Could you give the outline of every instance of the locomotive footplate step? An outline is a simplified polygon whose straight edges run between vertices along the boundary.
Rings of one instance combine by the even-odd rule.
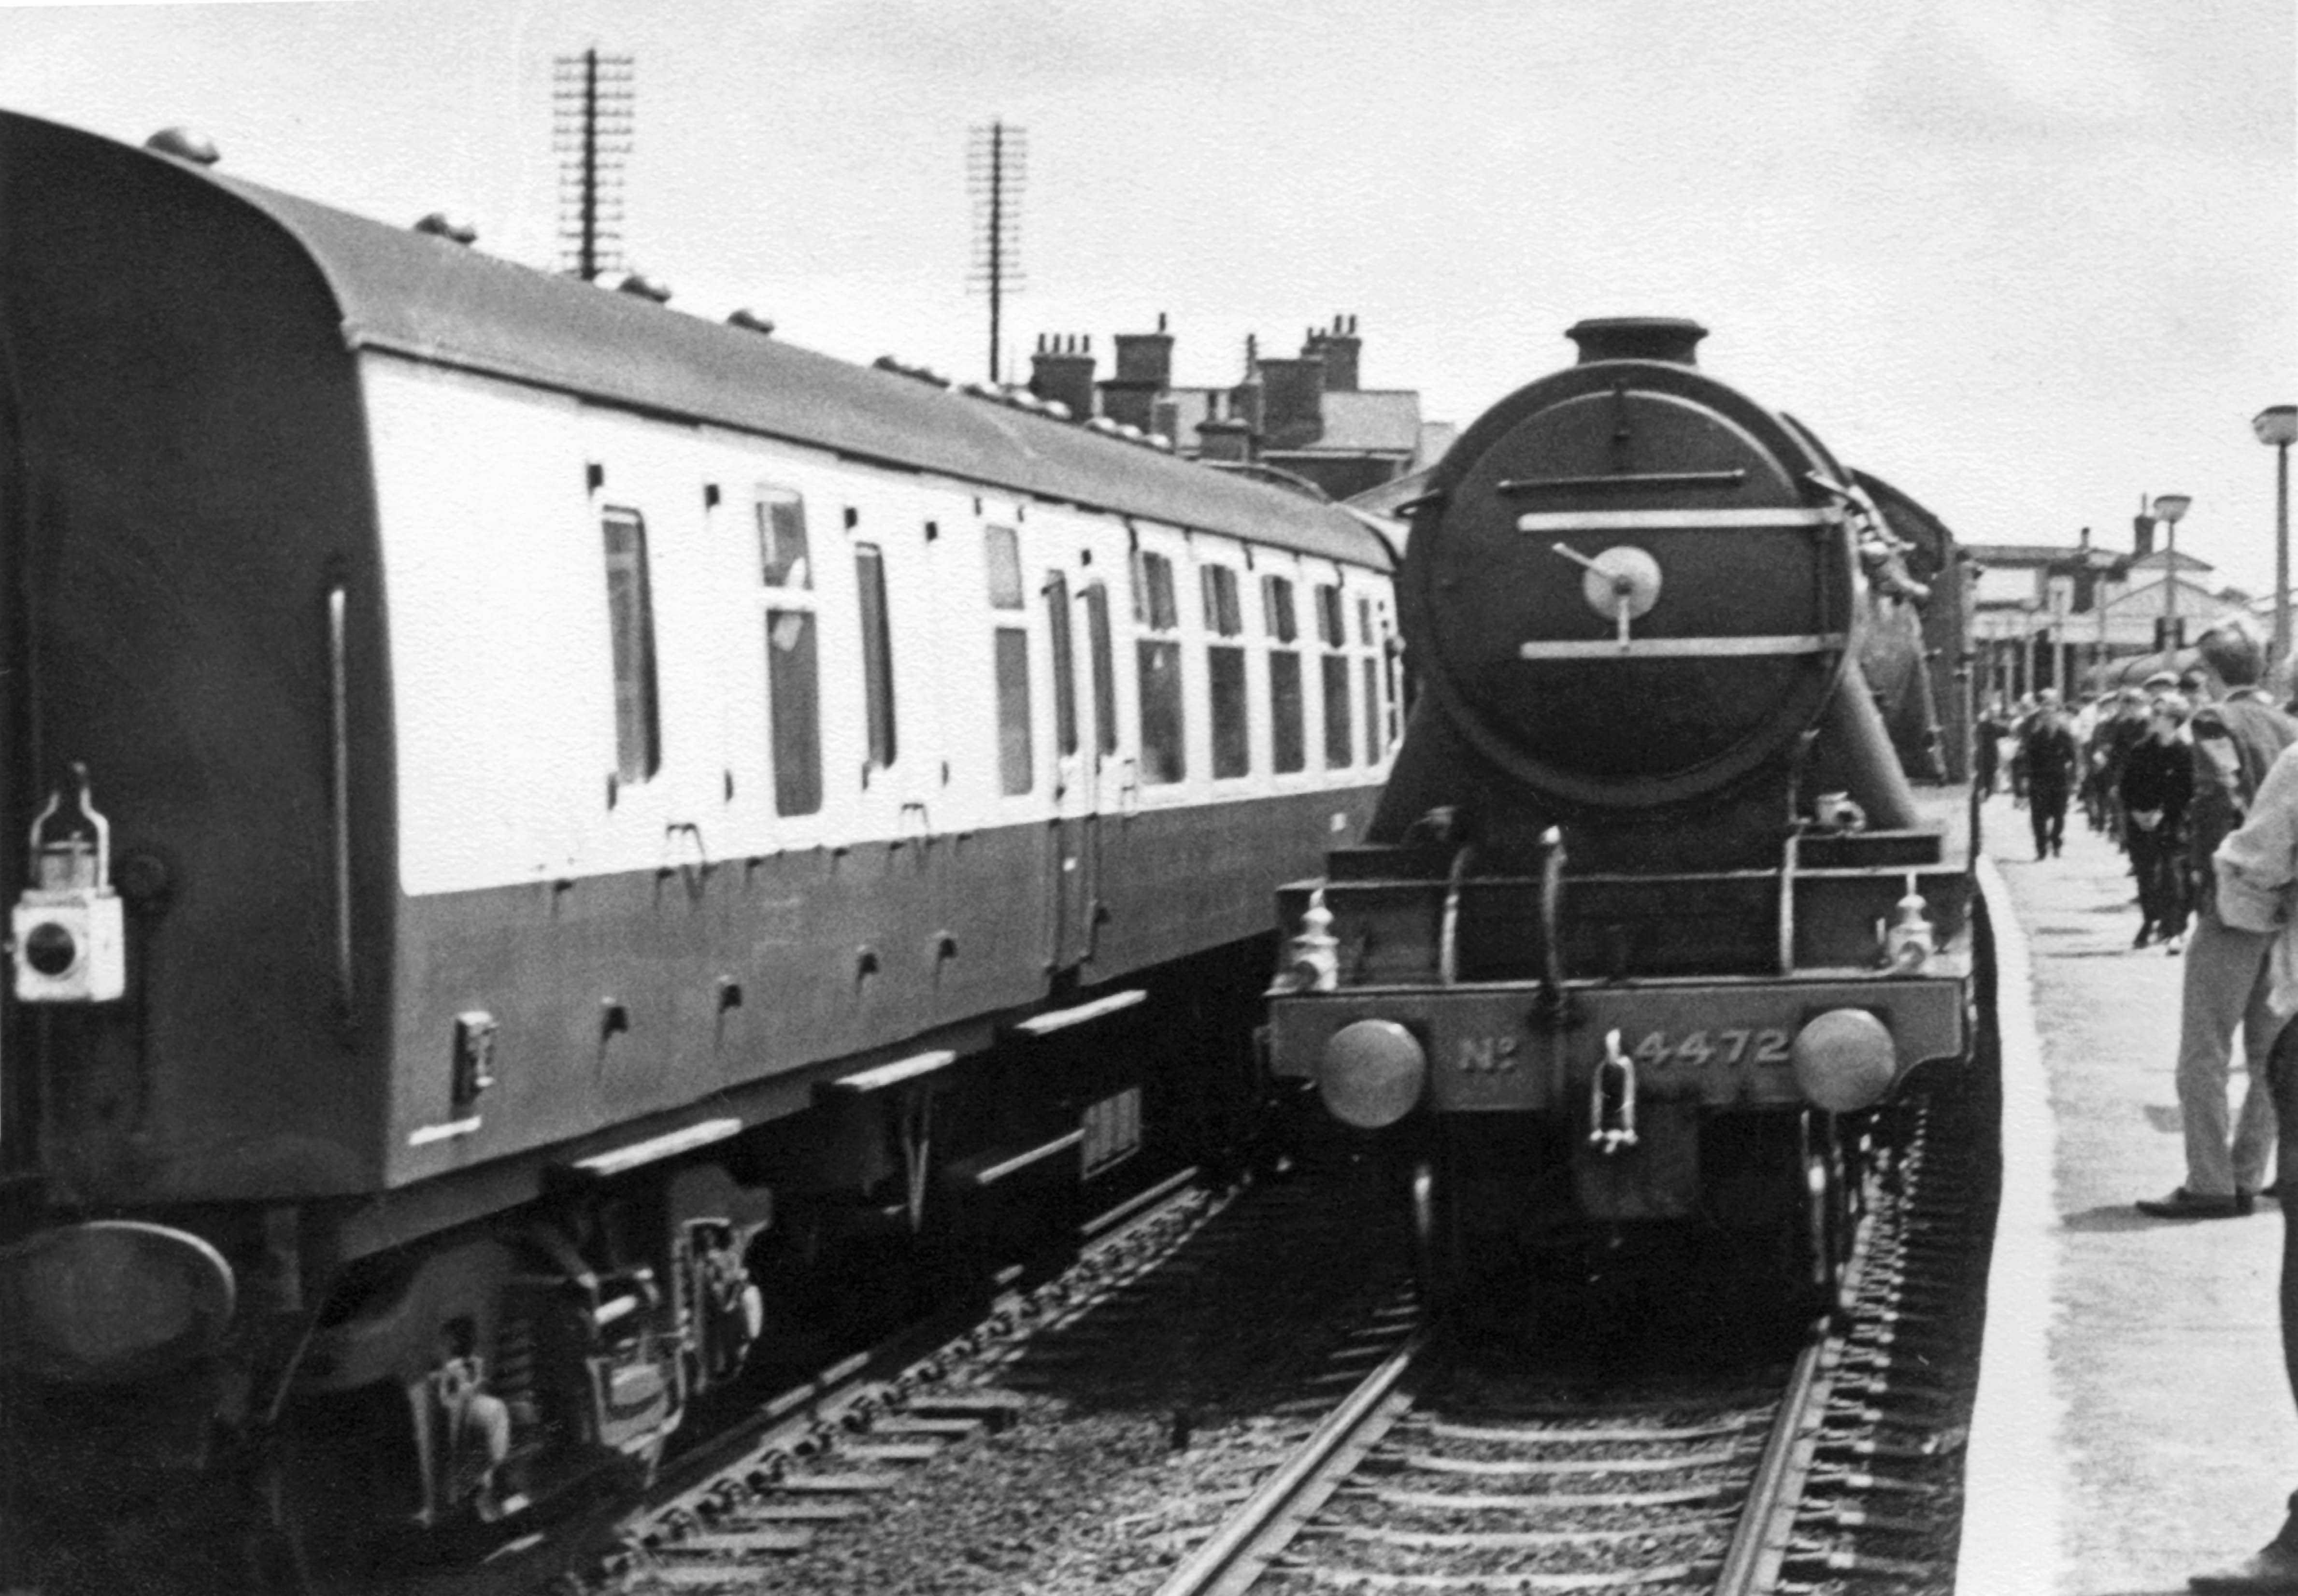
[[[2191,1574],[2229,1567],[2271,1537],[2286,1515],[2297,1433],[2282,1362],[2276,1299],[2284,1225],[2258,1217],[2203,1225],[2154,1222],[2133,1206],[2186,1181],[2177,1083],[2185,961],[2129,947],[2137,922],[2126,859],[2107,839],[2071,816],[2061,857],[2032,862],[2029,815],[2000,796],[1986,804],[1988,914],[1996,929],[2002,1086],[2002,1202],[1989,1269],[1979,1393],[1971,1424],[1958,1591],[2184,1592]],[[2237,1044],[2229,1095],[2238,1103],[2249,1084]],[[2035,937],[2035,926],[2082,924],[2080,936]]]

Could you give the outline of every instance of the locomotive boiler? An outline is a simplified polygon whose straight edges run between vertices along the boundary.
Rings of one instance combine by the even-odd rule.
[[[1503,1258],[1705,1235],[1825,1295],[1847,1255],[1874,1110],[1918,1067],[1963,1059],[1971,1046],[1976,927],[1958,671],[1963,577],[1947,529],[1895,488],[1844,468],[1810,433],[1696,367],[1696,323],[1620,318],[1575,326],[1580,361],[1504,399],[1466,432],[1413,503],[1400,586],[1404,638],[1423,689],[1366,842],[1330,851],[1325,876],[1280,894],[1289,941],[1272,1001],[1270,1039],[1277,1072],[1312,1086],[1331,1117],[1381,1137],[1406,1170],[1426,1266],[1442,1285]]]

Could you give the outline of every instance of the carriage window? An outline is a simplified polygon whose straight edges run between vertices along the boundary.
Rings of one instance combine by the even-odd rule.
[[[818,813],[822,804],[818,676],[814,615],[807,611],[768,609],[766,618],[770,724],[777,813],[785,816]]]
[[[869,765],[873,768],[889,767],[897,756],[896,713],[886,582],[882,553],[877,545],[860,544],[856,553],[864,681]]]
[[[1301,655],[1297,649],[1282,646],[1294,642],[1298,636],[1293,582],[1284,577],[1264,576],[1262,585],[1265,631],[1270,640],[1269,666],[1273,769],[1279,773],[1295,773],[1305,768],[1305,716]]]
[[[1400,740],[1403,706],[1401,687],[1398,678],[1398,653],[1389,629],[1387,616],[1384,615],[1382,619],[1380,654],[1385,688],[1384,695],[1385,746],[1393,748]]]
[[[1298,640],[1293,582],[1284,577],[1265,576],[1262,583],[1265,630],[1272,641],[1289,644]]]
[[[1321,661],[1324,694],[1325,762],[1327,768],[1343,768],[1352,763],[1352,726],[1350,663],[1345,653],[1327,652]],[[1319,637],[1330,650],[1338,650],[1344,643],[1344,614],[1337,585],[1318,584],[1315,592]]]
[[[1068,584],[1062,573],[1049,573],[1045,589],[1053,661],[1054,691],[1057,755],[1063,757],[1076,755],[1079,746],[1074,651]]]
[[[625,784],[646,781],[657,773],[661,763],[659,699],[644,521],[635,510],[610,509],[605,512],[603,525],[615,699],[617,780]]]
[[[1375,660],[1368,655],[1362,661],[1361,671],[1365,748],[1367,763],[1376,763],[1380,757],[1381,746],[1380,738],[1381,715],[1378,696],[1378,668]]]
[[[1350,662],[1344,654],[1327,654],[1322,660],[1326,760],[1327,769],[1347,767],[1352,759]]]
[[[770,588],[808,589],[812,587],[803,500],[797,492],[761,486],[755,505],[763,584]]]
[[[1178,628],[1178,612],[1171,563],[1167,556],[1146,552],[1136,552],[1132,571],[1135,620],[1152,630],[1169,631]]]
[[[994,526],[985,528],[985,551],[988,592],[990,604],[995,608],[1017,610],[1025,608],[1016,532],[1012,529]]]
[[[1137,642],[1141,730],[1141,780],[1146,784],[1169,784],[1181,781],[1186,773],[1180,643],[1175,637],[1144,636]],[[1134,566],[1136,616],[1150,632],[1170,633],[1178,627],[1170,560],[1165,556],[1142,551]]]
[[[1107,594],[1104,585],[1095,582],[1084,590],[1092,671],[1097,745],[1103,756],[1114,755],[1118,746],[1113,654]]]
[[[754,499],[766,649],[769,733],[777,814],[788,816],[817,813],[822,806],[818,661],[808,543],[802,496],[794,492],[761,484]]]
[[[1027,794],[1033,784],[1028,646],[1028,633],[1021,628],[1000,627],[995,630],[995,666],[999,730],[999,752],[1002,791],[1008,795]]]
[[[1361,646],[1370,647],[1374,641],[1371,604],[1368,598],[1359,596],[1357,603],[1358,622],[1358,641]]]
[[[1214,641],[1207,646],[1208,676],[1211,698],[1213,775],[1218,779],[1244,775],[1251,770],[1244,649],[1236,641]],[[1206,631],[1223,640],[1240,638],[1243,631],[1236,572],[1220,566],[1200,567]]]
[[[1239,636],[1243,629],[1236,572],[1224,566],[1205,566],[1200,571],[1204,608],[1204,625],[1208,632],[1224,638]]]

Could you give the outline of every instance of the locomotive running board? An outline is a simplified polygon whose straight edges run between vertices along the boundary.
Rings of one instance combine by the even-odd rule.
[[[950,1048],[930,1051],[868,1069],[826,1084],[826,1090],[859,1095],[867,1095],[933,1073],[955,1063],[959,1054]]]
[[[606,1153],[574,1161],[564,1168],[563,1175],[604,1180],[660,1160],[734,1137],[743,1127],[740,1119],[730,1117],[704,1121]]]
[[[1085,1004],[1066,1009],[1045,1013],[1017,1022],[1011,1028],[1017,1034],[1039,1038],[1136,1006],[1147,999],[1146,989],[1130,989],[1113,993]]]

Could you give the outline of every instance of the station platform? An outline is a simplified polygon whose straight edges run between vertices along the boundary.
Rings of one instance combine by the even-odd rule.
[[[2122,856],[2071,813],[2062,857],[2036,863],[2026,813],[1998,795],[1981,817],[1988,897],[1997,931],[2004,1084],[2004,1187],[1989,1281],[1984,1355],[1968,1460],[1966,1514],[1956,1589],[1966,1596],[2136,1596],[2186,1592],[2189,1574],[2228,1567],[2274,1535],[2298,1477],[2298,1418],[2282,1366],[2277,1302],[2283,1220],[2271,1200],[2244,1219],[2165,1222],[2138,1214],[2133,1203],[2170,1193],[2185,1173],[2174,1076],[2182,962],[2159,948],[2132,949],[2139,913]],[[2238,1041],[2232,1087],[2245,1087]]]

